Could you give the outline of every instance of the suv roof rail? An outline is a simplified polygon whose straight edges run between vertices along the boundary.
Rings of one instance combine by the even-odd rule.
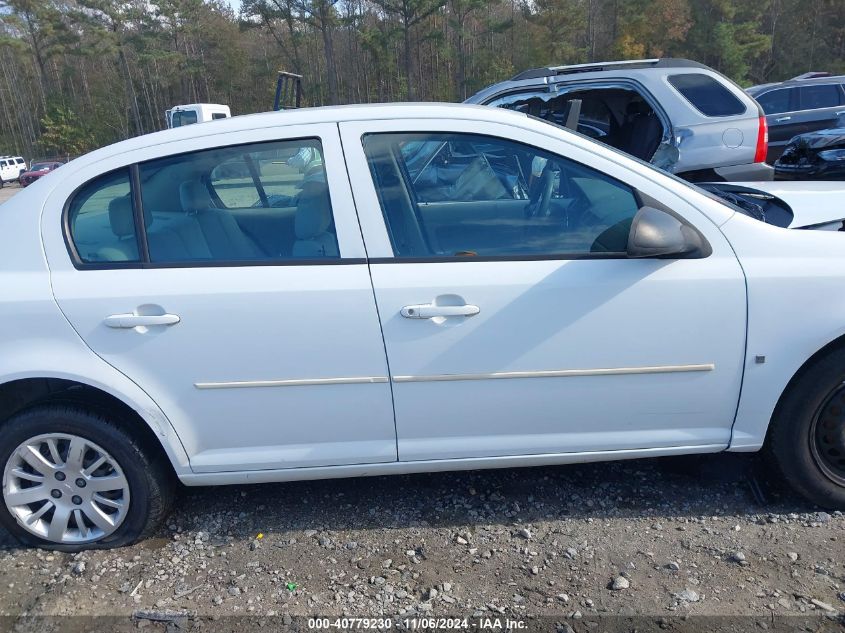
[[[526,70],[513,77],[511,81],[549,77],[567,74],[607,71],[622,68],[626,69],[687,67],[692,68],[708,68],[707,66],[691,60],[678,58],[656,58],[652,59],[612,61],[560,66],[551,66]]]
[[[833,74],[827,71],[811,71],[802,74],[798,76],[792,78],[791,81],[796,81],[827,77],[833,76]]]

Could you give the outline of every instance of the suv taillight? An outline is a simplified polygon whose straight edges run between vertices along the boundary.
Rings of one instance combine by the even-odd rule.
[[[754,162],[757,163],[762,163],[766,162],[768,147],[768,127],[766,117],[761,115],[759,118],[759,123],[757,141]]]

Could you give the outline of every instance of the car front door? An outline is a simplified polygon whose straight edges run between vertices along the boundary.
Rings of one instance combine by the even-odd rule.
[[[69,173],[45,206],[42,228],[55,296],[64,314],[91,349],[146,390],[172,422],[197,472],[256,470],[396,461],[394,420],[384,349],[362,242],[353,205],[336,125],[313,125],[219,134],[138,150],[103,176],[99,165]]]
[[[745,289],[742,271],[723,235],[700,212],[647,178],[602,157],[600,145],[593,152],[571,145],[554,127],[539,133],[540,124],[526,120],[524,127],[475,121],[421,120],[341,123],[341,134],[371,265],[371,272],[390,365],[400,461],[694,447],[717,450],[727,446],[738,398],[744,356]],[[643,204],[661,205],[682,216],[704,236],[713,250],[705,257],[693,259],[628,259],[625,252],[632,217]]]

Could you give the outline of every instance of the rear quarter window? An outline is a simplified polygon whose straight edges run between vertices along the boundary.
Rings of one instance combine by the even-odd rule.
[[[714,78],[702,73],[687,73],[668,76],[668,81],[683,97],[701,113],[709,117],[718,117],[739,115],[746,113],[746,106],[726,87]]]
[[[802,86],[800,90],[801,108],[805,110],[829,108],[830,107],[838,107],[842,102],[842,92],[840,86],[835,84],[819,84],[821,85]]]
[[[74,195],[67,207],[67,226],[70,238],[80,261],[87,264],[106,263],[130,263],[139,261],[139,252],[136,235],[129,170],[124,168],[103,175],[83,185]]]

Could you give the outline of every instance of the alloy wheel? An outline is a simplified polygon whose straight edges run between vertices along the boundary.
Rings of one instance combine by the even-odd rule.
[[[11,454],[6,463],[3,476],[3,495],[6,506],[22,528],[42,539],[59,544],[77,544],[97,541],[112,534],[123,522],[129,509],[130,495],[128,482],[118,462],[104,449],[88,439],[72,434],[52,433],[35,436],[20,444]]]

